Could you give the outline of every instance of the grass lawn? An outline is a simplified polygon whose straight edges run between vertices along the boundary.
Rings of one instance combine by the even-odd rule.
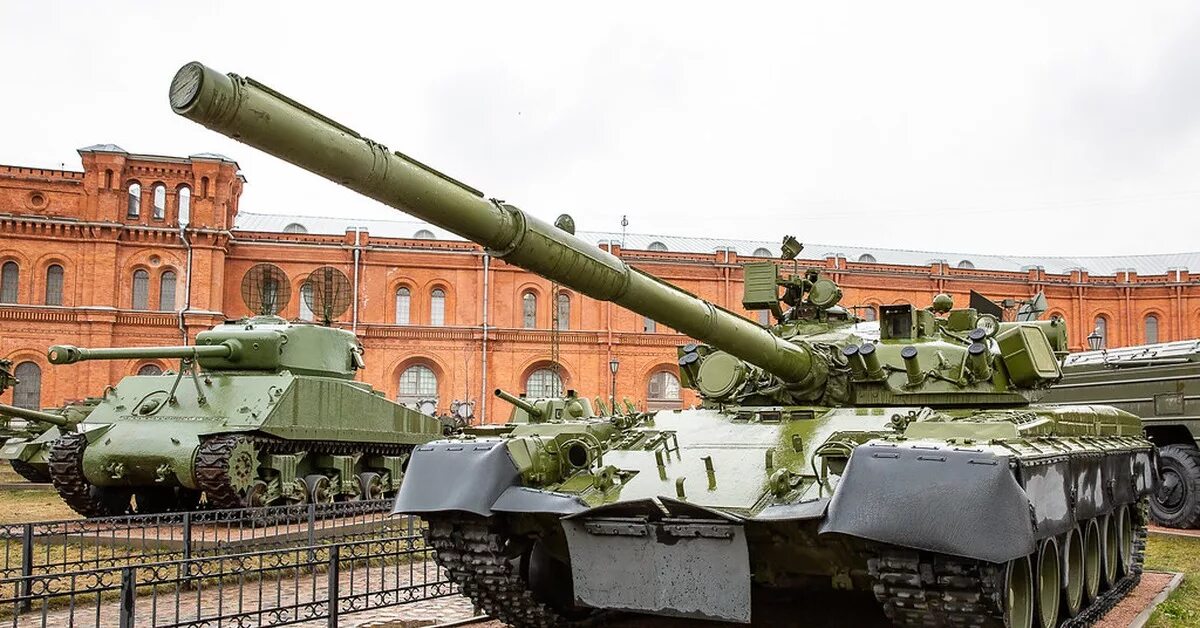
[[[1181,537],[1177,536],[1152,534],[1148,540],[1146,563],[1148,568],[1183,573],[1185,577],[1180,586],[1155,611],[1147,626],[1154,628],[1176,628],[1200,626],[1200,538]]]
[[[0,489],[0,524],[34,521],[48,521],[70,519],[80,519],[79,515],[69,508],[65,504],[54,490],[20,490]]]

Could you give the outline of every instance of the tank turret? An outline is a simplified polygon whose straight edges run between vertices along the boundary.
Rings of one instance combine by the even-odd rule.
[[[540,423],[553,420],[576,419],[587,419],[594,416],[593,410],[588,400],[578,396],[574,390],[568,390],[565,397],[550,397],[531,399],[515,396],[501,389],[497,389],[493,392],[497,397],[513,405],[514,410],[508,422],[512,424],[521,423]]]

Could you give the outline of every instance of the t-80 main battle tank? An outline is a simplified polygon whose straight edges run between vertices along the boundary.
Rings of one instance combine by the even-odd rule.
[[[704,397],[700,409],[651,413],[634,422],[597,419],[521,425],[503,438],[444,441],[416,448],[394,510],[424,516],[439,561],[479,607],[518,627],[593,624],[607,609],[750,622],[752,587],[858,590],[875,597],[893,623],[908,626],[1046,626],[1087,623],[1130,588],[1140,573],[1143,502],[1154,484],[1153,451],[1136,416],[1103,406],[1043,407],[1031,401],[1061,375],[1062,321],[1003,323],[939,296],[928,310],[905,305],[884,306],[873,338],[838,304],[837,284],[810,271],[781,277],[776,263],[747,267],[745,306],[773,310],[777,322],[768,329],[636,270],[569,233],[569,219],[552,226],[380,145],[251,80],[193,63],[180,69],[170,89],[175,112],[485,246],[496,256],[584,294],[624,306],[700,341],[680,350],[681,380]],[[800,244],[787,238],[784,257],[795,258]]]
[[[194,508],[202,494],[211,507],[223,508],[384,497],[397,491],[412,447],[442,436],[440,421],[386,399],[380,392],[353,378],[364,366],[362,346],[352,332],[327,326],[289,322],[268,313],[283,307],[287,297],[275,290],[284,284],[281,270],[269,265],[252,268],[242,286],[251,308],[264,313],[247,319],[233,320],[198,334],[193,346],[87,349],[70,346],[53,346],[47,354],[54,365],[99,359],[180,359],[178,372],[126,377],[105,392],[99,404],[74,431],[55,440],[50,457],[51,480],[69,506],[86,516],[121,514],[133,508],[140,513]],[[310,275],[317,294],[322,284]],[[320,313],[319,301],[309,305]]]

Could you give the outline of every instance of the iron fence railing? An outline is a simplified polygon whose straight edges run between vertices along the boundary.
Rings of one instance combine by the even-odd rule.
[[[134,562],[156,562],[240,552],[250,548],[263,549],[380,538],[402,530],[412,533],[413,519],[390,517],[390,500],[376,500],[229,510],[217,510],[0,525],[0,579],[118,566]]]
[[[0,577],[0,621],[15,628],[57,626],[106,626],[166,628],[210,626],[274,626],[317,620],[335,627],[341,615],[388,606],[413,603],[454,594],[457,590],[432,560],[431,550],[424,546],[419,520],[407,517],[385,518],[385,510],[349,512],[341,510],[343,526],[326,526],[318,511],[303,525],[289,524],[290,520],[266,521],[262,508],[242,514],[259,522],[242,528],[225,526],[221,530],[248,530],[246,536],[224,536],[223,540],[248,540],[248,544],[217,543],[200,548],[201,527],[193,522],[191,556],[181,556],[183,548],[107,557],[103,560],[54,560],[37,563],[27,573]],[[291,544],[251,533],[288,527],[300,527],[299,542]],[[373,533],[345,520],[370,517],[366,527],[391,524]],[[126,530],[116,521],[108,531]],[[30,536],[32,528],[21,527],[22,536]]]

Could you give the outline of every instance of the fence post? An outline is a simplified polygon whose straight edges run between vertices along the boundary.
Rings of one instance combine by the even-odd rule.
[[[192,525],[191,512],[184,512],[183,517],[183,558],[188,561],[192,556]]]
[[[331,628],[338,628],[339,622],[339,608],[338,604],[340,595],[340,567],[339,563],[340,551],[340,546],[337,544],[332,544],[329,549],[329,565],[327,573],[328,581],[328,592],[327,596],[328,602],[328,626]]]
[[[134,628],[135,622],[136,586],[135,573],[134,568],[130,567],[122,568],[121,577],[119,623],[119,628]]]
[[[307,511],[307,541],[310,546],[315,545],[315,537],[316,507],[316,503],[309,503]]]
[[[26,599],[20,604],[20,610],[30,610],[32,602],[30,597],[32,584],[31,580],[33,568],[33,529],[32,524],[26,523],[23,527],[22,539],[21,562],[21,574],[22,578],[20,586],[20,595]]]

